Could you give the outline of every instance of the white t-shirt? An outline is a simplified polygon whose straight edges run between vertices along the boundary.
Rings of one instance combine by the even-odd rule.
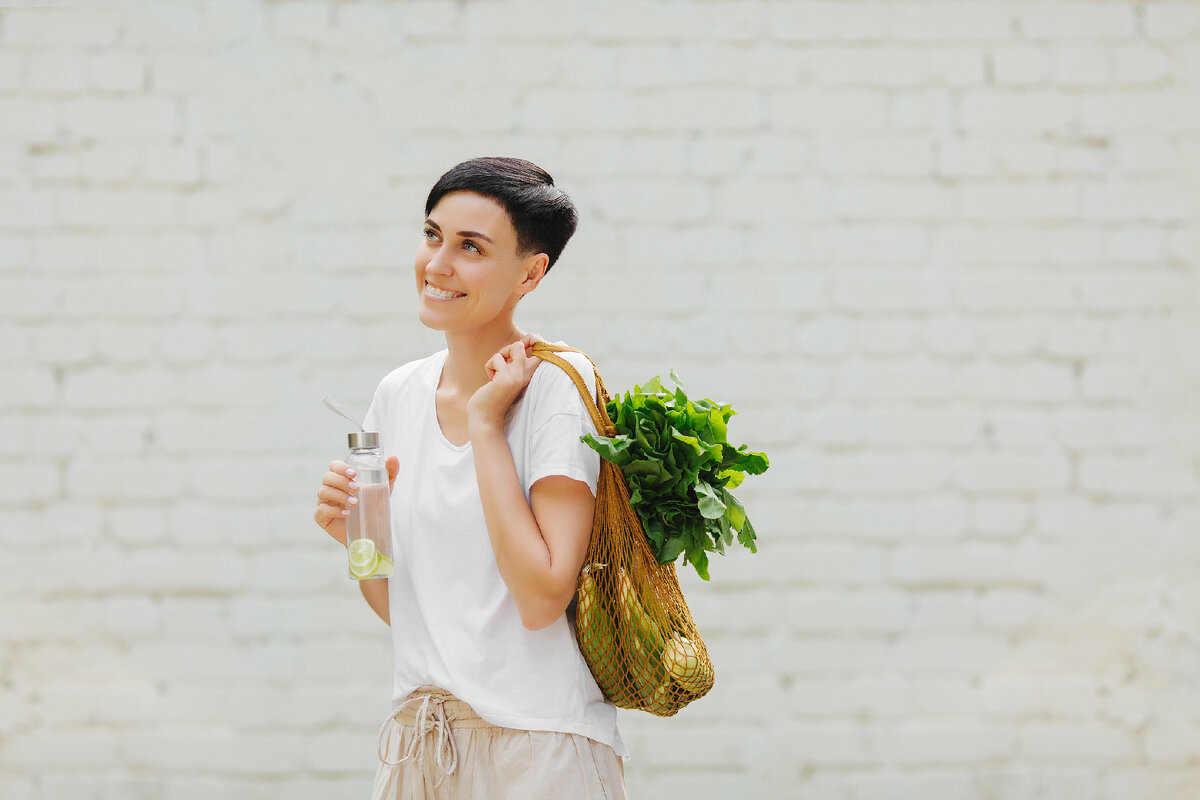
[[[400,466],[391,499],[395,572],[389,580],[389,611],[395,663],[393,705],[423,684],[437,685],[469,704],[484,720],[501,727],[576,733],[613,747],[620,756],[628,755],[616,726],[616,708],[605,700],[580,653],[572,625],[565,614],[538,632],[524,628],[515,603],[499,572],[486,527],[470,443],[454,445],[445,437],[436,418],[435,393],[448,352],[444,350],[391,371],[379,384],[365,422],[366,429],[380,431],[383,454],[399,456]],[[531,486],[543,476],[562,475],[585,482],[595,495],[601,457],[579,440],[582,434],[596,431],[573,382],[559,367],[545,362],[536,369],[523,395],[510,407],[504,431],[527,502]],[[584,377],[594,397],[594,376],[589,362],[577,353],[562,353]]]

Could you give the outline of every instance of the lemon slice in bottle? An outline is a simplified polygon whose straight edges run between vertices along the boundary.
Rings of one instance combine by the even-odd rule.
[[[349,570],[352,577],[359,579],[370,577],[379,569],[380,556],[373,541],[369,537],[352,540],[348,547]]]

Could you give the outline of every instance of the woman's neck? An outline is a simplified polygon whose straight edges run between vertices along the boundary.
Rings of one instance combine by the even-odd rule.
[[[477,329],[465,331],[450,331],[445,334],[448,352],[439,387],[460,398],[464,402],[489,380],[484,364],[503,347],[520,340],[525,335],[510,318],[502,323],[488,329]]]

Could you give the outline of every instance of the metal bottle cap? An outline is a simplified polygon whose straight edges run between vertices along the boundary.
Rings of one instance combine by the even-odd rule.
[[[374,431],[356,431],[348,434],[349,447],[353,449],[370,448],[379,448],[379,433]]]

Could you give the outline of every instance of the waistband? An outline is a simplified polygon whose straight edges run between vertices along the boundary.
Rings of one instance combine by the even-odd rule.
[[[457,729],[494,727],[476,714],[470,705],[454,697],[450,692],[435,686],[426,685],[420,687],[394,708],[381,727],[378,740],[378,756],[383,765],[398,766],[416,758],[419,767],[423,766],[424,752],[423,744],[427,734],[434,733],[438,736],[435,748],[435,762],[441,773],[435,788],[457,768],[457,750],[451,730]],[[385,753],[392,734],[392,723],[413,732],[404,755],[397,761],[389,761]]]
[[[388,719],[406,728],[420,728],[421,707],[427,702],[441,710],[450,728],[489,728],[494,726],[481,718],[468,703],[458,699],[448,691],[432,685],[424,685],[413,691],[407,698],[394,708]]]

